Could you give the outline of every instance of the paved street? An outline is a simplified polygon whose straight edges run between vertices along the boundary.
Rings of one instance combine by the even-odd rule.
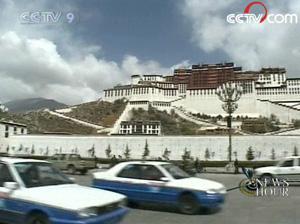
[[[300,223],[300,186],[289,187],[289,197],[283,198],[258,198],[248,197],[240,193],[239,190],[228,191],[227,200],[222,210],[219,211],[212,214],[186,215],[180,214],[171,208],[152,206],[144,206],[137,209],[132,209],[125,219],[122,224],[137,224],[141,223],[146,224],[186,224],[184,223],[195,224],[203,223],[214,224],[226,223],[231,224],[246,224],[250,223],[261,224],[296,224]],[[201,177],[218,181],[223,183],[229,189],[237,186],[240,180],[245,177],[242,175],[216,174],[201,174]],[[91,180],[91,176],[73,176],[79,184],[86,185],[90,185]]]

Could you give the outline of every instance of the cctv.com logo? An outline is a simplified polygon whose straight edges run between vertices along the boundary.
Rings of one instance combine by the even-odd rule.
[[[249,24],[258,24],[267,23],[265,22],[272,24],[297,24],[298,22],[298,15],[296,14],[279,14],[281,13],[274,14],[270,14],[265,4],[259,1],[254,1],[256,2],[252,2],[245,7],[244,13],[238,14],[229,14],[227,17],[227,22],[233,24],[237,24],[235,23],[242,24],[244,23]],[[259,14],[250,13],[253,6],[260,7],[261,7],[263,11],[263,13]]]

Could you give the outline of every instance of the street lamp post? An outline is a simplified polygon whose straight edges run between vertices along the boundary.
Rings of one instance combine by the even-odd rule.
[[[232,114],[237,110],[238,106],[237,101],[241,98],[242,92],[243,91],[241,86],[236,84],[237,83],[228,82],[230,83],[226,83],[221,86],[217,88],[216,93],[219,99],[223,102],[222,107],[223,110],[228,114],[227,119],[228,134],[229,138],[228,157],[230,163],[232,160]]]

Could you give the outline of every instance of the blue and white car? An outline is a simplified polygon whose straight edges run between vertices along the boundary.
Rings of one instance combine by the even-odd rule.
[[[124,162],[116,165],[107,171],[94,173],[93,187],[112,191],[127,195],[129,202],[139,203],[147,202],[160,204],[164,203],[177,206],[180,210],[182,212],[186,214],[194,214],[198,212],[200,208],[213,208],[220,207],[224,202],[226,192],[226,188],[220,183],[213,181],[190,176],[179,168],[171,163],[161,162]]]
[[[76,185],[67,177],[55,168],[49,162],[35,160],[6,158],[0,158],[0,223],[17,224],[106,224],[119,223],[127,212],[127,209],[123,207],[126,197],[117,193]]]

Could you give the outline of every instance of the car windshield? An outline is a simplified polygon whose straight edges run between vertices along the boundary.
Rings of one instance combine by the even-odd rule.
[[[188,174],[184,171],[178,167],[172,164],[165,164],[161,166],[164,167],[170,174],[173,178],[177,179],[181,179],[190,177],[189,174]]]
[[[283,160],[279,162],[277,166],[282,167],[292,167],[294,163],[294,160],[292,159],[286,159],[288,160]]]
[[[57,185],[68,184],[72,184],[73,182],[66,176],[57,169],[52,166],[52,165],[48,163],[29,162],[26,162],[22,163],[17,163],[14,165],[19,175],[27,188],[45,186]]]

